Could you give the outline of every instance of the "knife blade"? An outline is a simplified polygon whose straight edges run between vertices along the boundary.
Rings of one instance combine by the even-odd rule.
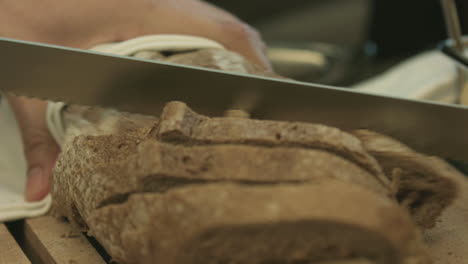
[[[0,38],[0,89],[13,94],[75,104],[108,107],[129,112],[156,115],[167,101],[178,100],[185,102],[192,108],[202,113],[219,114],[234,104],[236,99],[243,94],[253,92],[260,95],[251,113],[253,118],[280,120],[313,122],[338,127],[345,130],[358,129],[371,129],[396,138],[417,150],[426,153],[468,162],[468,107],[405,99],[355,91],[349,89],[295,81],[224,72],[215,70],[99,53],[90,51],[5,38]],[[148,108],[148,102],[155,107]]]

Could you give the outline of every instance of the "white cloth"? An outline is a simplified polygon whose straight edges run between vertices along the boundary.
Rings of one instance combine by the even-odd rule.
[[[199,37],[182,35],[150,35],[148,36],[144,36],[117,43],[111,43],[98,45],[92,48],[92,51],[108,53],[125,56],[129,56],[141,51],[183,51],[205,49],[211,48],[218,49],[225,49],[222,45],[217,42],[207,39]]]
[[[18,128],[13,114],[4,97],[0,103],[0,222],[38,216],[44,214],[49,210],[52,200],[50,194],[42,201],[32,203],[24,201],[24,195],[26,179],[26,164],[22,149],[23,148]],[[143,51],[183,51],[205,49],[209,48],[218,49],[225,49],[222,45],[214,41],[199,37],[180,35],[152,35],[148,36],[144,36],[118,43],[113,43],[103,44],[96,46],[91,49],[93,51],[125,56],[131,56]],[[63,142],[65,129],[62,121],[61,110],[65,104],[58,102],[49,102],[46,114],[47,124],[52,135],[59,145]]]

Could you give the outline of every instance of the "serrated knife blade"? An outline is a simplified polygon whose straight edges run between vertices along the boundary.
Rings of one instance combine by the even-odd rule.
[[[260,96],[251,111],[253,118],[314,122],[338,127],[346,130],[357,129],[370,129],[387,134],[398,139],[419,151],[452,159],[468,162],[468,107],[411,100],[359,92],[348,89],[294,81],[254,76],[146,60],[98,53],[89,51],[4,38],[0,38],[0,89],[13,94],[75,104],[108,107],[130,112],[156,115],[166,101],[181,100],[197,111],[213,114],[219,114],[232,106],[237,98],[243,94],[253,92]],[[148,108],[148,101],[155,107]]]

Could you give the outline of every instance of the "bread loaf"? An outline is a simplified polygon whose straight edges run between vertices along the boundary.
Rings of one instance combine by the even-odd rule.
[[[155,134],[164,119],[130,123],[123,118],[111,127],[120,127],[122,132],[109,134],[98,124],[80,131],[101,131],[96,135],[75,135],[67,141],[54,172],[54,212],[66,217],[97,238],[116,260],[123,263],[151,263],[155,260],[165,263],[206,263],[207,259],[216,263],[227,261],[231,263],[266,263],[336,260],[363,258],[374,263],[405,263],[409,260],[428,264],[417,230],[407,215],[391,198],[390,190],[371,173],[354,161],[313,146],[256,145],[233,140],[229,143],[177,144],[161,142]],[[252,250],[243,249],[239,254],[240,246],[248,242]],[[181,216],[178,211],[180,206],[190,209]],[[260,209],[273,207],[273,216]],[[319,243],[313,238],[319,235],[324,237]]]
[[[383,196],[391,198],[391,192],[366,170],[343,158],[321,150],[311,149],[296,149],[280,147],[266,148],[247,145],[205,145],[188,147],[159,142],[137,131],[121,133],[115,135],[87,136],[75,137],[71,143],[63,147],[63,152],[56,166],[56,171],[61,171],[54,180],[55,197],[62,197],[56,203],[64,213],[69,208],[76,208],[84,218],[88,217],[93,210],[116,200],[124,199],[130,194],[136,192],[160,192],[175,186],[225,181],[249,184],[266,184],[293,183],[297,184],[325,179],[338,179],[343,181],[361,185]],[[69,211],[67,216],[76,223],[82,222],[81,217],[75,218],[76,212]]]

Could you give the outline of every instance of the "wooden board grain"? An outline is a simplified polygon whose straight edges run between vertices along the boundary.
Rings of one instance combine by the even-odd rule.
[[[0,223],[0,264],[10,264],[14,263],[17,264],[29,264],[31,263],[23,252],[22,250],[13,237],[9,232],[6,226]]]
[[[92,245],[88,241],[82,233],[74,229],[68,222],[62,221],[52,217],[47,216],[25,220],[16,224],[14,228],[18,241],[26,253],[33,263],[48,264],[78,264],[83,263],[104,264],[105,262]]]

